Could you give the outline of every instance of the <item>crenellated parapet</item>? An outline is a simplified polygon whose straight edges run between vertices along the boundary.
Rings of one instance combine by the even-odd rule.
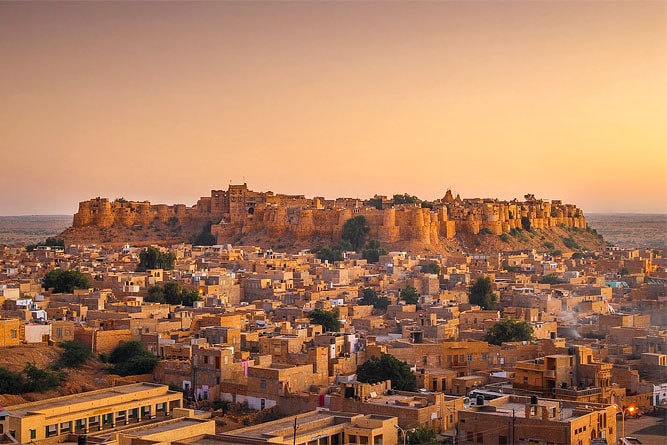
[[[334,200],[251,191],[244,185],[229,185],[228,190],[212,190],[210,196],[200,198],[194,206],[153,204],[147,201],[110,200],[106,198],[97,198],[81,202],[73,220],[73,227],[94,226],[104,228],[115,226],[126,227],[144,226],[155,222],[213,221],[212,233],[222,242],[230,236],[262,232],[275,239],[285,236],[300,241],[316,238],[339,242],[345,222],[356,216],[363,215],[370,229],[369,236],[383,243],[413,241],[426,245],[436,245],[460,232],[474,234],[485,233],[497,235],[521,228],[541,229],[560,226],[584,229],[587,223],[582,211],[573,205],[560,202],[535,199],[532,195],[524,201],[502,201],[495,199],[462,199],[448,191],[444,198],[434,202],[430,208],[422,208],[420,204],[383,205],[377,208],[357,199],[338,198]]]

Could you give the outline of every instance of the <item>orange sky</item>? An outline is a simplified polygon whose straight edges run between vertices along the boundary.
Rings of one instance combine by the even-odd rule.
[[[494,2],[195,2],[106,2],[38,3],[0,2],[0,145],[2,154],[0,215],[74,213],[80,201],[97,196],[193,205],[198,197],[245,180],[252,190],[331,197],[342,196],[366,198],[378,194],[410,193],[426,200],[442,197],[448,187],[465,197],[516,198],[528,193],[577,204],[586,212],[667,212],[667,7],[665,2]]]

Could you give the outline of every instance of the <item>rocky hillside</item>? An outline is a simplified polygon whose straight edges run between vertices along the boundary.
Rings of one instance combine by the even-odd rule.
[[[65,241],[65,245],[79,244],[86,245],[94,244],[112,247],[118,247],[127,243],[137,246],[147,246],[152,244],[167,245],[186,242],[190,242],[191,238],[201,232],[204,228],[206,221],[196,220],[174,223],[155,220],[146,226],[137,225],[130,227],[115,225],[108,227],[87,226],[83,227],[70,227],[57,236]]]
[[[0,406],[7,406],[65,395],[76,394],[82,392],[105,388],[113,385],[113,380],[120,377],[107,374],[104,365],[96,360],[89,360],[84,366],[74,369],[65,369],[67,376],[66,382],[57,389],[41,393],[29,393],[18,395],[0,394]],[[58,360],[62,352],[59,347],[42,344],[29,344],[4,348],[0,354],[0,366],[13,372],[22,372],[28,362],[41,369],[48,367]]]
[[[505,234],[497,235],[482,233],[475,235],[465,232],[461,232],[451,239],[441,238],[437,244],[432,243],[424,244],[417,241],[401,241],[381,244],[387,251],[407,251],[413,253],[439,253],[443,254],[456,252],[477,253],[489,253],[530,248],[545,252],[561,252],[565,254],[581,250],[595,250],[604,245],[604,240],[593,231],[584,229],[559,227],[549,227],[527,231],[518,229]],[[154,244],[167,246],[175,243],[190,242],[193,236],[202,230],[201,223],[174,226],[157,221],[143,228],[132,228],[117,226],[106,228],[91,227],[69,228],[60,235],[68,244],[95,244],[116,247],[129,243],[136,246],[144,246]],[[270,236],[264,229],[243,233],[236,233],[218,240],[221,243],[229,243],[235,245],[255,245],[280,251],[295,252],[304,249],[314,250],[332,245],[329,239],[314,236],[308,239],[298,239],[286,233],[278,237]]]

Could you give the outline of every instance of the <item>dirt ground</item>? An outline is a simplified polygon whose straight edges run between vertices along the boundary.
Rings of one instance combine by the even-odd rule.
[[[108,375],[103,364],[95,360],[91,360],[81,368],[71,369],[65,369],[67,376],[66,382],[57,389],[43,393],[29,393],[18,395],[0,394],[0,406],[7,406],[54,397],[105,388],[113,385],[114,376]],[[30,363],[41,369],[46,367],[56,362],[62,353],[60,348],[43,344],[31,344],[4,348],[0,349],[0,366],[14,372],[20,372],[25,368],[26,364]]]

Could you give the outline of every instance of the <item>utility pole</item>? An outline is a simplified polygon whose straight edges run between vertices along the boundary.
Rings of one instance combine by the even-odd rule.
[[[293,445],[296,445],[296,441],[297,427],[297,417],[295,417],[294,422],[293,430],[294,432],[293,441]]]

